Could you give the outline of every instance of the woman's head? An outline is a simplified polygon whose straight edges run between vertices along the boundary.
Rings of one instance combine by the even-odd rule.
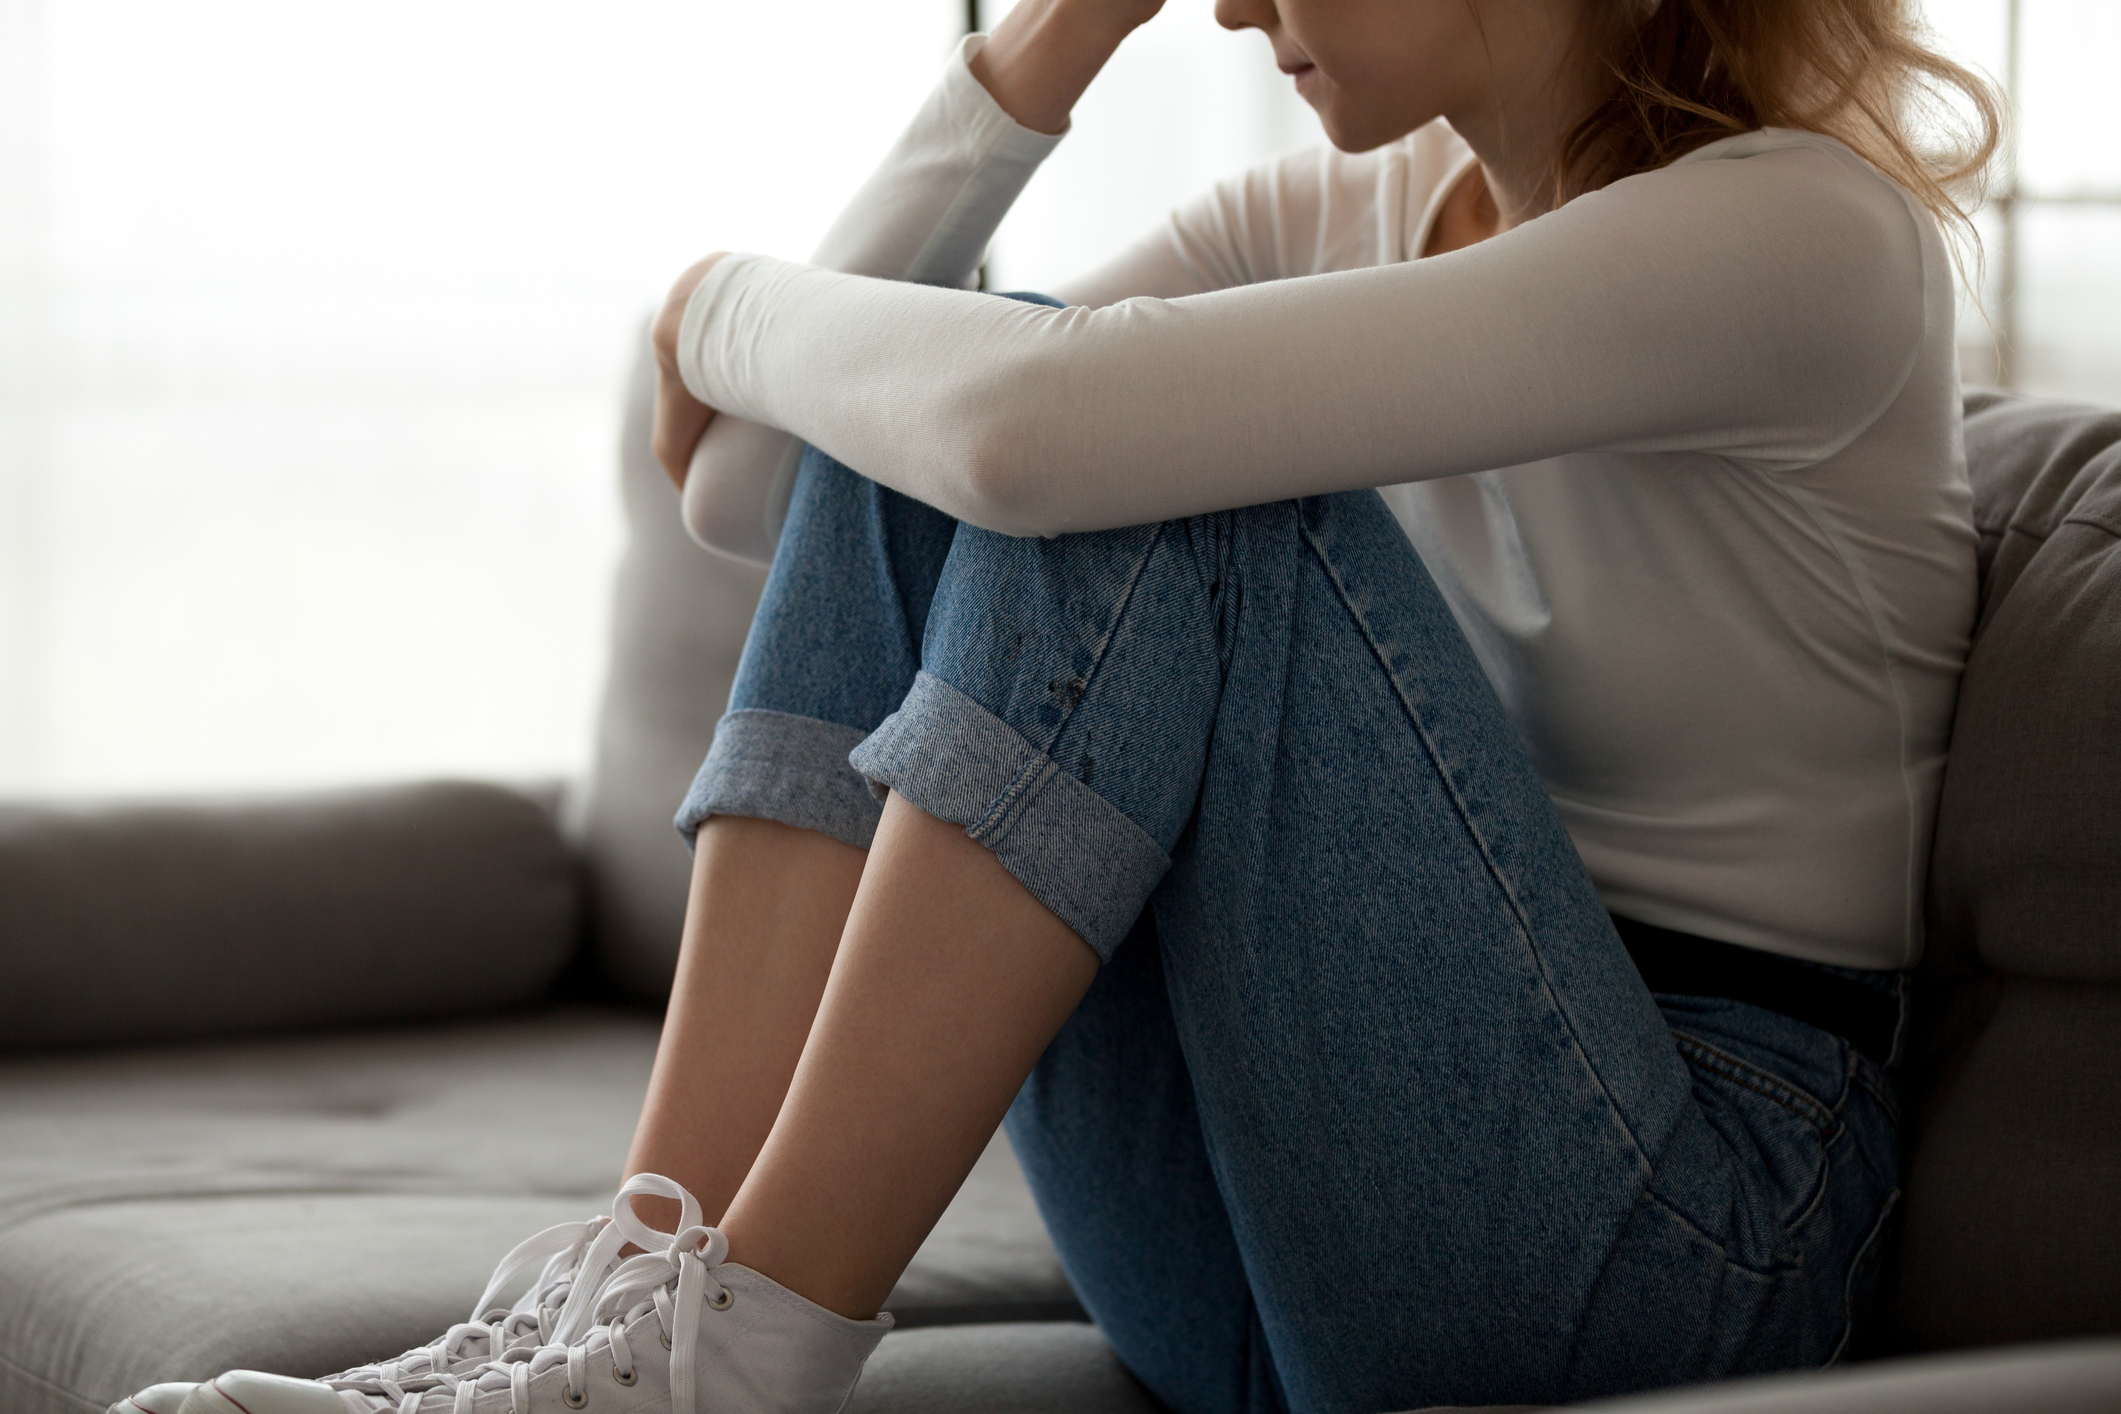
[[[1910,0],[1217,0],[1217,17],[1226,27],[1261,29],[1338,146],[1359,151],[1387,142],[1439,116],[1546,134],[1557,199],[1661,166],[1712,140],[1762,127],[1794,127],[1836,136],[1899,182],[1942,217],[1960,213],[1956,188],[1981,176],[1998,144],[2003,106],[1989,83],[1928,47]]]

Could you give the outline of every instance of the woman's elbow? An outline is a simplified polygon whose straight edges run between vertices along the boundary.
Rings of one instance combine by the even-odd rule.
[[[1024,417],[986,415],[967,428],[956,454],[949,458],[952,504],[943,507],[958,519],[996,533],[1018,537],[1049,536],[1069,530],[1067,509],[1058,493],[1062,481],[1048,464],[1037,432]]]

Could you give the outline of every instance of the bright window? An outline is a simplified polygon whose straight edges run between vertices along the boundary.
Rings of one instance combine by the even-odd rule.
[[[612,466],[618,395],[647,311],[683,265],[716,246],[802,257],[923,95],[963,25],[959,1],[613,0],[594,5],[533,0],[0,0],[0,569],[0,791],[137,792],[288,785],[441,772],[508,777],[575,772],[587,759],[619,525]]]
[[[526,777],[579,772],[588,754],[619,528],[611,475],[618,391],[647,310],[678,268],[716,246],[801,257],[919,101],[967,17],[966,0],[749,4],[733,0],[375,0],[359,5],[247,0],[0,0],[0,791],[145,793],[449,774]],[[1928,0],[1950,48],[2016,83],[2023,111],[2013,171],[1984,215],[1990,321],[1961,320],[1969,378],[2121,403],[2121,142],[2121,9],[2110,0]],[[1204,0],[1172,0],[1085,100],[1072,135],[1007,224],[989,267],[995,286],[1037,288],[1098,260],[1220,175],[1319,138],[1255,35],[1221,34]]]
[[[1931,0],[1935,22],[1962,55],[1999,78],[2010,92],[2017,117],[2010,152],[1980,222],[1986,244],[1985,321],[1961,315],[1965,376],[2052,396],[2121,404],[2121,89],[2112,76],[2121,56],[2121,6],[2110,0]]]

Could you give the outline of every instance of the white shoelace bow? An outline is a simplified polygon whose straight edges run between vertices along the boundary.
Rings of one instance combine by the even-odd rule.
[[[735,1295],[710,1277],[710,1269],[726,1259],[727,1241],[720,1231],[701,1225],[698,1202],[681,1185],[661,1176],[644,1174],[627,1181],[615,1199],[613,1217],[596,1235],[571,1290],[539,1347],[516,1346],[457,1376],[434,1366],[429,1372],[404,1379],[328,1380],[327,1385],[396,1401],[398,1414],[441,1414],[425,1402],[430,1395],[446,1396],[453,1414],[469,1414],[479,1390],[508,1390],[510,1414],[530,1414],[530,1380],[563,1363],[568,1368],[562,1399],[572,1409],[587,1404],[587,1358],[596,1347],[611,1350],[614,1378],[631,1386],[637,1374],[627,1331],[652,1314],[660,1327],[659,1339],[670,1355],[671,1414],[695,1414],[694,1372],[701,1305],[726,1311]],[[631,1201],[638,1196],[662,1197],[680,1202],[679,1231],[670,1234],[651,1227],[634,1214]],[[601,1268],[626,1241],[647,1250],[611,1269],[599,1284],[589,1281],[593,1258]],[[499,1270],[487,1297],[501,1284]],[[522,1253],[546,1233],[516,1249]]]

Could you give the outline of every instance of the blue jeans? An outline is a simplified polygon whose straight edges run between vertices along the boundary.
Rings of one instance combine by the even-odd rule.
[[[1015,539],[960,524],[810,452],[724,721],[678,820],[688,834],[711,813],[769,818],[867,846],[885,786],[978,839],[1107,962],[1013,1105],[1008,1129],[1072,1282],[1122,1360],[1175,1410],[1386,1411],[1443,1403],[1557,1402],[1834,1360],[1869,1307],[1899,1171],[1894,1085],[1874,1063],[1831,1034],[1742,1002],[1650,995],[1633,967],[1512,727],[1434,584],[1378,496],[1363,491],[1056,539]]]

